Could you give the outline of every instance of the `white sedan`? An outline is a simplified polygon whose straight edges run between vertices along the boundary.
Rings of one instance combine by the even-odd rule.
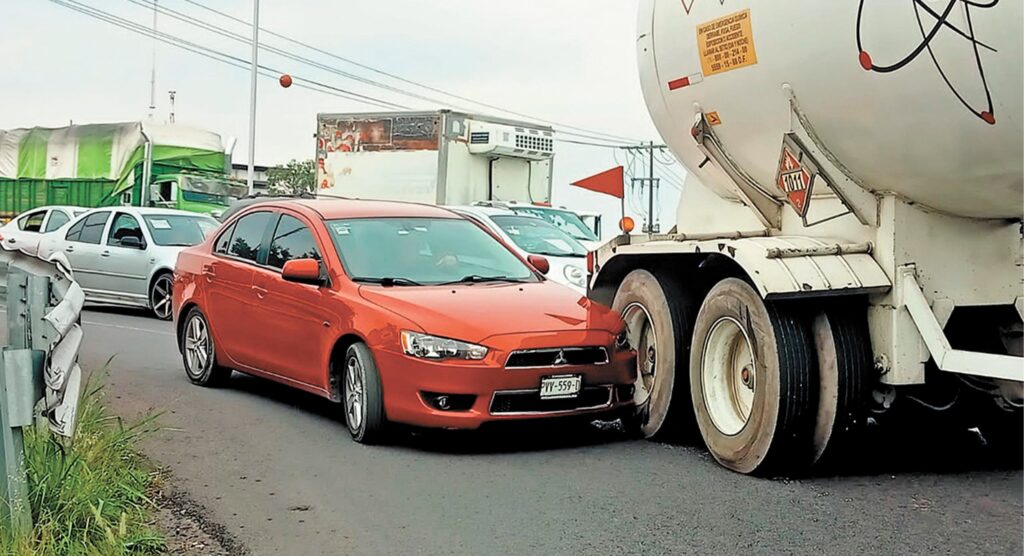
[[[74,218],[90,210],[82,207],[66,206],[44,206],[28,210],[14,218],[6,224],[0,227],[0,239],[7,247],[24,251],[31,254],[36,254],[40,240],[44,234],[58,229],[69,222]]]
[[[546,276],[585,295],[587,283],[586,263],[587,249],[571,236],[545,220],[534,216],[521,214],[502,208],[483,206],[456,206],[446,208],[472,219],[497,235],[524,257],[531,255],[544,256],[550,262],[550,269]]]
[[[89,302],[148,308],[159,319],[171,319],[171,299],[173,271],[178,254],[182,249],[202,242],[220,223],[206,215],[170,209],[130,207],[106,207],[92,210],[56,231],[43,235],[39,248],[39,256],[44,259],[59,253],[66,257]]]

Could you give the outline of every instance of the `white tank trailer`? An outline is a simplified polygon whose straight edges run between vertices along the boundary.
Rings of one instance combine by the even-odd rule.
[[[870,419],[916,436],[977,427],[991,447],[1021,456],[1024,365],[1022,357],[1022,217],[1024,213],[1022,2],[1013,0],[789,0],[767,3],[748,0],[642,0],[637,43],[642,88],[650,112],[665,142],[689,171],[677,212],[677,226],[667,235],[621,236],[593,254],[590,296],[621,310],[638,356],[637,426],[648,438],[698,430],[712,455],[724,466],[742,473],[798,473],[840,454]]]

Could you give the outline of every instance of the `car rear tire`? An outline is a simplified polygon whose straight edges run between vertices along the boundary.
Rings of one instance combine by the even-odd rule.
[[[206,387],[216,387],[224,385],[232,373],[231,369],[222,366],[217,363],[216,350],[209,324],[204,315],[196,306],[188,311],[183,324],[181,340],[182,344],[181,349],[186,375],[193,384]]]
[[[356,343],[349,347],[346,353],[341,372],[342,390],[342,402],[344,407],[346,424],[353,439],[361,444],[376,444],[382,441],[386,424],[383,406],[383,395],[380,378],[372,353],[364,343]]]
[[[172,296],[173,280],[171,272],[163,272],[155,277],[150,287],[149,298],[149,306],[155,317],[161,320],[170,320],[172,316]]]
[[[662,440],[678,440],[694,429],[693,409],[690,405],[687,380],[689,361],[689,347],[693,318],[696,312],[693,296],[670,280],[658,277],[646,270],[635,270],[628,274],[618,288],[611,307],[625,319],[630,346],[637,351],[637,375],[634,392],[636,415],[623,418],[622,423],[629,433]]]
[[[764,301],[750,285],[740,279],[726,278],[711,289],[696,319],[690,365],[691,394],[699,429],[710,452],[721,465],[738,472],[764,474],[777,472],[791,474],[803,472],[813,460],[812,439],[817,410],[817,355],[807,321],[793,306]]]

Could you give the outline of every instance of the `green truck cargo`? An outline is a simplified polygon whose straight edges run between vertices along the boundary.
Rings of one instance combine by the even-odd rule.
[[[0,131],[0,219],[5,221],[26,210],[42,205],[70,205],[88,207],[120,205],[159,206],[217,215],[236,198],[245,196],[248,192],[244,184],[229,179],[230,148],[226,150],[218,134],[186,126],[129,122],[106,124],[74,125],[62,128],[29,128]]]

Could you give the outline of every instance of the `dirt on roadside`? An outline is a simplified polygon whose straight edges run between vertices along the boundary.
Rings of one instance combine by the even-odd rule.
[[[206,509],[185,493],[174,488],[169,470],[160,469],[150,496],[159,508],[155,513],[157,521],[156,526],[164,533],[166,540],[166,553],[175,556],[248,556],[250,551],[230,535],[223,526],[210,520]]]

